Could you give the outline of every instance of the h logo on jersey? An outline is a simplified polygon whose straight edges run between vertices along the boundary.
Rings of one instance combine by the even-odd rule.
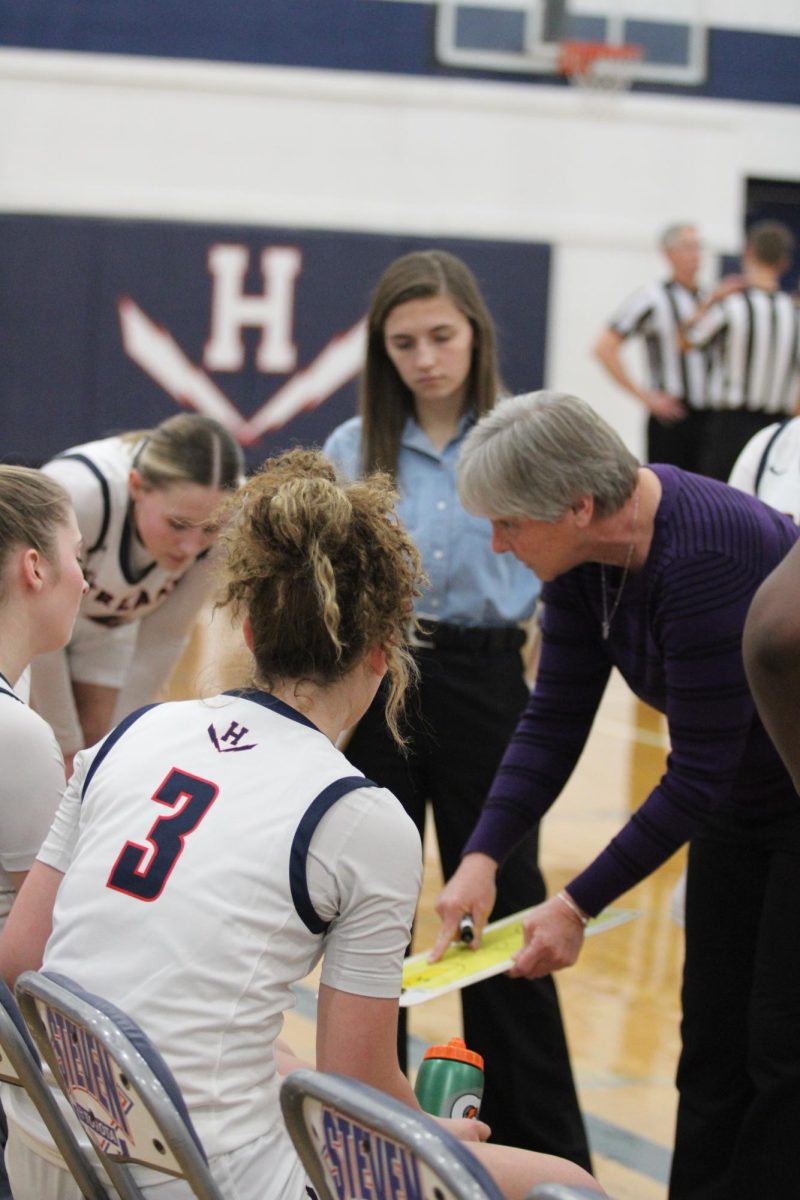
[[[247,750],[255,748],[256,743],[240,745],[241,739],[249,732],[248,728],[241,725],[233,720],[224,734],[218,735],[213,723],[208,728],[208,733],[213,745],[219,753],[223,753]],[[220,743],[231,743],[225,746]]]

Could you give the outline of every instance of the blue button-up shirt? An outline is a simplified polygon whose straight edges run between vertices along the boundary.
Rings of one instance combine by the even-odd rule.
[[[414,419],[408,418],[402,434],[398,463],[397,484],[400,497],[397,513],[418,547],[430,584],[417,603],[417,614],[449,623],[468,626],[502,626],[524,621],[531,615],[541,586],[535,575],[509,553],[497,554],[491,549],[491,527],[488,521],[468,514],[459,502],[456,487],[456,464],[461,445],[473,419],[467,415],[461,419],[456,435],[440,453]],[[352,479],[361,474],[361,418],[355,417],[336,428],[322,447],[341,472]]]

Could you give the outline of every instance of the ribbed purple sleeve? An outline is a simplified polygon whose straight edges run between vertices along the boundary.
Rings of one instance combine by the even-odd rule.
[[[585,564],[546,586],[541,666],[534,691],[499,768],[484,809],[464,852],[482,851],[502,862],[524,832],[553,804],[573,770],[591,728],[611,667],[616,666],[636,695],[667,716],[671,748],[665,774],[624,827],[592,863],[567,886],[573,898],[589,914],[596,913],[663,863],[718,805],[753,806],[778,810],[797,802],[794,789],[755,712],[743,670],[740,642],[744,619],[755,590],[793,544],[800,531],[779,513],[723,484],[666,467],[656,467],[663,489],[649,559],[642,571],[629,578],[607,642],[600,637],[601,594],[598,564]]]

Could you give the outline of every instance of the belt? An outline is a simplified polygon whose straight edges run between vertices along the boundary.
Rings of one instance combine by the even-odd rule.
[[[471,653],[486,651],[504,651],[521,649],[526,639],[526,632],[517,626],[463,626],[424,619],[418,622],[418,626],[409,633],[409,643],[412,648],[427,650],[453,650]]]

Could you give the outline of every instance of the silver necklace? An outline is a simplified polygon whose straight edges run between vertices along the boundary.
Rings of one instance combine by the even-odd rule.
[[[611,625],[620,603],[622,594],[628,577],[634,549],[634,536],[638,520],[639,502],[639,490],[638,483],[634,495],[633,518],[631,532],[631,541],[628,546],[620,583],[610,611],[608,607],[608,591],[604,565],[600,564],[601,589],[603,613],[601,627],[603,641],[608,639]]]

